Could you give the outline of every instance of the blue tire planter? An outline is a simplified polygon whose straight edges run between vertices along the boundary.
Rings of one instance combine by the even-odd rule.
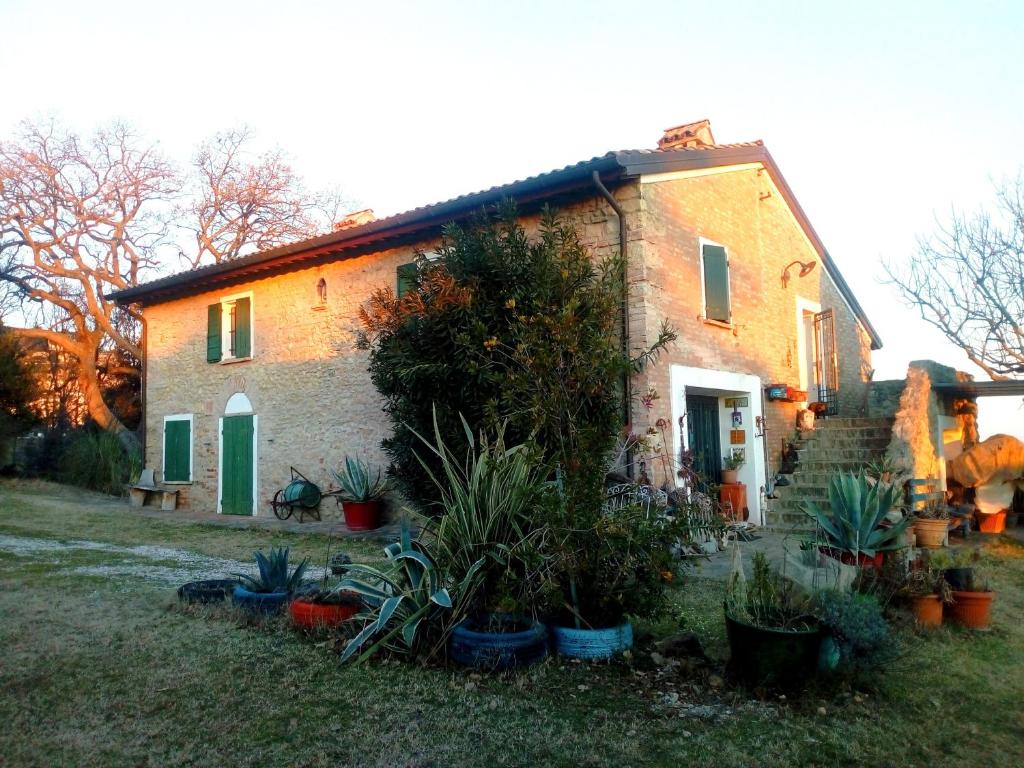
[[[556,626],[551,628],[557,652],[565,657],[581,659],[609,659],[631,648],[633,644],[633,633],[631,624],[625,623],[616,627],[597,629],[580,629]]]
[[[449,639],[448,648],[449,658],[457,664],[478,669],[501,670],[528,666],[539,662],[547,656],[548,642],[546,626],[534,620],[526,630],[515,632],[484,632],[470,629],[467,621],[455,627]]]
[[[272,615],[282,612],[291,597],[291,593],[287,592],[259,593],[250,591],[239,585],[234,588],[232,602],[238,607],[250,613],[258,615]]]

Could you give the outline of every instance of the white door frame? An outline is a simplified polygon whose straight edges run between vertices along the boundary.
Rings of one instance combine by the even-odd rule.
[[[819,382],[815,381],[816,371],[808,371],[808,357],[815,340],[809,340],[805,329],[804,314],[808,312],[815,315],[821,312],[821,304],[797,295],[796,300],[797,351],[800,388],[808,392],[808,402],[818,401],[818,394],[817,387]],[[819,350],[813,346],[815,360],[819,359]]]
[[[673,364],[670,369],[671,405],[673,420],[673,455],[677,459],[686,448],[686,431],[679,428],[679,420],[686,412],[685,394],[687,387],[721,391],[724,397],[739,395],[749,397],[751,420],[747,427],[744,447],[748,462],[739,470],[738,479],[747,485],[750,522],[759,525],[764,525],[764,512],[761,507],[761,489],[765,484],[766,472],[763,446],[759,441],[767,438],[755,438],[758,417],[763,417],[762,406],[762,384],[758,376],[718,370],[697,368]],[[677,476],[674,482],[678,485],[680,480]]]

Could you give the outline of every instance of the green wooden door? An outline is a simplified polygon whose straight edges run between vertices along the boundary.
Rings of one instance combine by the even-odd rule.
[[[693,467],[707,483],[720,483],[722,458],[719,419],[719,401],[716,397],[688,394],[686,398],[688,433],[688,445],[694,456]]]
[[[253,468],[254,464],[253,445],[254,428],[252,415],[224,416],[222,424],[222,447],[221,510],[223,514],[242,515],[251,515],[253,511]]]

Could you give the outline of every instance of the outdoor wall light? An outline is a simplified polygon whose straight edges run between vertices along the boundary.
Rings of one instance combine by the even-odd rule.
[[[800,265],[800,271],[798,275],[799,278],[805,277],[808,274],[816,267],[816,261],[810,261],[805,263],[798,260],[795,260],[785,267],[785,268],[781,278],[783,287],[786,288],[790,279],[789,270],[796,265]]]

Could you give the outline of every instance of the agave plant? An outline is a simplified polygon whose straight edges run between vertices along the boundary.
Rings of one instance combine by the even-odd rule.
[[[345,457],[343,466],[337,471],[332,472],[341,489],[341,497],[344,501],[359,502],[367,502],[382,498],[387,490],[387,485],[378,466],[376,473],[372,473],[367,463],[360,459]]]
[[[836,472],[830,479],[828,494],[831,511],[825,512],[813,502],[805,502],[804,510],[825,533],[831,546],[844,551],[872,557],[878,552],[898,548],[900,538],[912,521],[906,517],[889,527],[879,527],[902,494],[898,486],[881,483],[870,484],[864,472],[854,473]]]
[[[262,593],[285,592],[293,592],[301,585],[303,577],[308,566],[308,558],[299,563],[289,574],[289,548],[272,547],[268,556],[261,551],[253,552],[259,573],[255,576],[239,573],[234,574],[239,580],[244,588],[252,592]]]
[[[345,565],[348,575],[338,584],[338,590],[357,593],[367,608],[358,617],[366,621],[364,628],[348,643],[341,656],[342,663],[358,654],[357,663],[364,661],[383,648],[414,656],[421,648],[428,632],[420,632],[424,628],[434,629],[453,609],[454,601],[437,566],[422,542],[412,538],[407,522],[403,520],[400,540],[383,548],[390,568],[380,569],[360,564]],[[455,586],[456,596],[469,592],[482,564],[482,559]],[[438,645],[443,642],[443,633]]]

